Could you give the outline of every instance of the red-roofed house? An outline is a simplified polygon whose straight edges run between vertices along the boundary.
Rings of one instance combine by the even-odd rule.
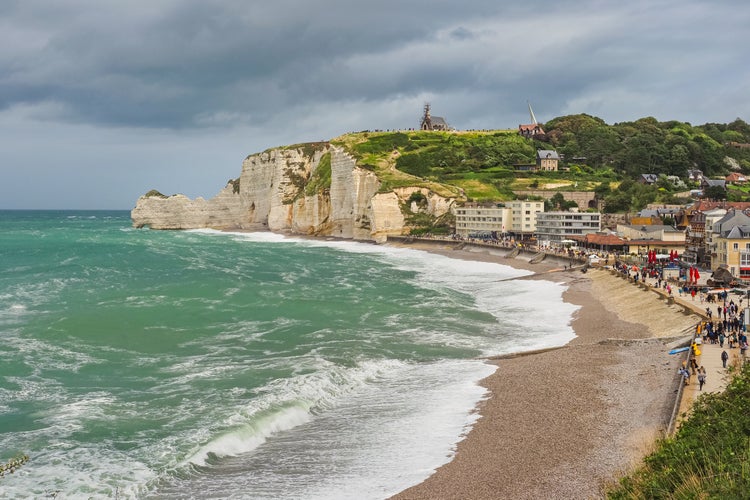
[[[538,136],[546,134],[539,124],[524,124],[526,125],[521,124],[519,127],[519,134],[524,137],[529,138],[533,138]]]
[[[727,184],[744,185],[747,181],[747,177],[737,172],[733,172],[726,176],[725,180]]]

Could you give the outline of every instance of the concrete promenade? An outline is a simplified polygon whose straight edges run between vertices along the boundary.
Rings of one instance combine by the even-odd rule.
[[[688,416],[696,399],[704,392],[718,393],[724,390],[730,378],[730,371],[722,366],[721,355],[722,351],[726,350],[729,356],[727,367],[742,365],[739,346],[729,350],[727,341],[722,349],[718,344],[702,343],[699,348],[701,355],[696,357],[697,365],[705,367],[706,375],[706,381],[701,392],[699,385],[697,374],[691,374],[689,384],[683,388],[679,404],[678,417],[676,423],[678,427],[683,415]],[[696,331],[698,324],[710,320],[705,310],[708,306],[714,311],[719,302],[708,303],[700,300],[700,296],[681,295],[675,291],[677,287],[672,283],[673,292],[670,296],[664,289],[657,288],[655,279],[647,278],[645,282],[639,281],[632,284],[654,293],[656,298],[660,300],[667,300],[683,308],[685,314],[694,314],[696,318]],[[732,297],[736,303],[740,297]]]
[[[680,405],[679,415],[688,414],[698,396],[703,392],[723,392],[729,380],[730,372],[724,368],[721,359],[721,353],[725,350],[729,356],[727,366],[741,366],[740,347],[729,349],[726,341],[723,349],[717,344],[704,343],[699,348],[701,355],[696,357],[697,364],[704,367],[706,371],[706,382],[700,392],[697,374],[691,376],[689,385],[684,388]],[[704,310],[707,306],[714,309],[717,303],[701,303],[698,297],[693,298],[686,296],[675,298],[675,302],[694,311],[702,320],[709,320]]]

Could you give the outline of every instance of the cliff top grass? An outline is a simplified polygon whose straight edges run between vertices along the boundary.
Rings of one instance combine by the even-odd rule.
[[[493,130],[489,131],[424,131],[362,132],[346,134],[332,140],[331,143],[343,147],[357,159],[359,166],[373,170],[383,182],[383,191],[398,187],[409,186],[427,187],[441,196],[462,200],[468,197],[475,200],[494,199],[513,199],[511,190],[498,188],[498,172],[507,174],[512,172],[512,161],[533,161],[535,150],[531,144],[512,130]]]

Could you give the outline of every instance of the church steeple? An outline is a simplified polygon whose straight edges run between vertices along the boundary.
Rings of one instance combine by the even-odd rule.
[[[425,102],[423,116],[421,122],[420,128],[423,130],[432,130],[432,126],[430,108],[430,104]]]

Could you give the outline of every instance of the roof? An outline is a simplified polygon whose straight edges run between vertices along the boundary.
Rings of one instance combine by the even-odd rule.
[[[639,245],[643,246],[645,245],[660,246],[664,246],[685,247],[685,241],[668,241],[653,239],[633,239],[631,240],[627,240],[625,244],[632,245]]]
[[[659,215],[659,210],[657,209],[644,209],[639,212],[639,217],[658,217]]]
[[[431,116],[431,123],[433,127],[437,125],[439,126],[443,126],[447,127],[447,123],[443,117],[435,116]]]
[[[595,233],[591,234],[588,234],[579,240],[591,245],[610,246],[622,246],[628,244],[625,240],[612,234],[604,234]]]
[[[522,124],[520,125],[519,126],[519,130],[524,131],[531,131],[538,130],[543,133],[542,127],[537,124]]]
[[[558,160],[560,159],[558,153],[554,150],[543,150],[539,149],[541,150],[537,150],[537,158],[542,159],[553,159]]]
[[[706,211],[713,208],[734,208],[740,210],[744,210],[750,208],[750,202],[738,202],[716,201],[712,201],[702,200],[697,202],[692,206],[690,210],[697,210],[705,212]]]
[[[715,186],[725,187],[726,183],[726,179],[706,179],[704,178],[703,182],[708,186],[710,187]]]
[[[750,225],[735,225],[725,233],[722,233],[722,237],[728,239],[750,239]]]
[[[733,210],[728,212],[713,224],[713,228],[714,232],[727,233],[732,227],[746,225],[750,224],[750,217],[742,211],[738,210]]]
[[[646,182],[651,184],[656,182],[658,180],[658,176],[655,174],[641,174],[641,178]]]
[[[748,178],[741,174],[734,172],[726,176],[725,180],[728,182],[746,182]]]
[[[621,225],[638,231],[648,233],[665,231],[666,232],[683,232],[670,225],[656,224],[645,225],[633,224],[629,224],[627,225],[623,224]]]

